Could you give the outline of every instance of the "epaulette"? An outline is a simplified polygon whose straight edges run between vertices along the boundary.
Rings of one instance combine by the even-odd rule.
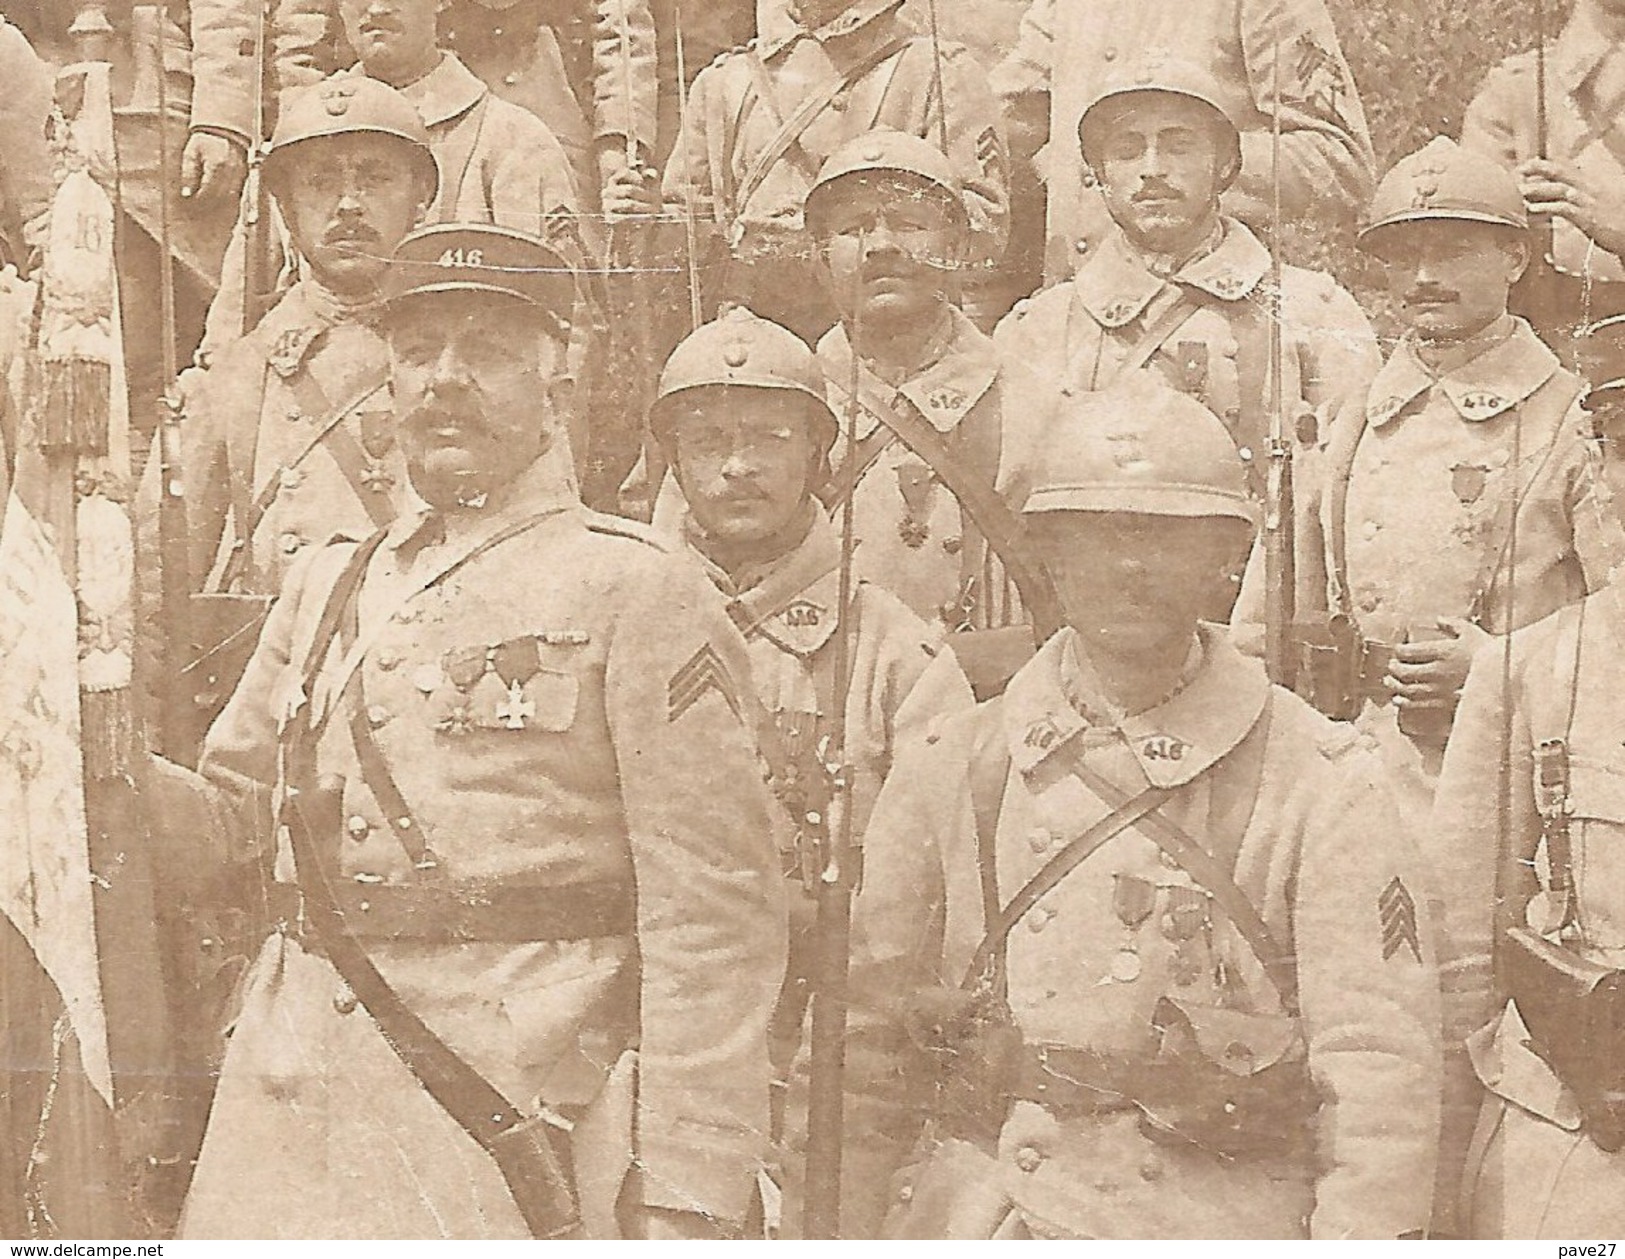
[[[586,526],[589,532],[607,536],[619,537],[641,542],[663,553],[669,553],[673,550],[671,544],[649,525],[630,519],[588,509],[586,513]]]

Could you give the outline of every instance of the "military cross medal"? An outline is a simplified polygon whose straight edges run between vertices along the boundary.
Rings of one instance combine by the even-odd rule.
[[[911,549],[919,549],[929,539],[929,511],[934,479],[931,469],[923,463],[905,462],[896,468],[899,490],[906,508],[898,526],[900,539]]]
[[[505,728],[512,730],[523,730],[526,720],[535,716],[535,705],[525,697],[521,683],[516,681],[509,684],[506,699],[496,707],[496,714],[502,721]]]
[[[505,699],[497,705],[495,713],[505,729],[516,731],[525,730],[525,722],[536,716],[536,706],[524,693],[524,684],[540,670],[541,662],[536,636],[528,635],[493,647],[489,655],[491,669],[505,686],[507,691]]]

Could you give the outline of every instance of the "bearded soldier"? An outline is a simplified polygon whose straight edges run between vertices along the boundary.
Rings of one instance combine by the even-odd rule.
[[[1221,417],[1252,467],[1259,487],[1274,398],[1269,376],[1272,323],[1278,316],[1282,369],[1280,391],[1288,432],[1297,436],[1307,456],[1316,441],[1316,421],[1374,369],[1378,354],[1370,325],[1352,297],[1327,275],[1284,265],[1275,295],[1270,250],[1248,227],[1225,212],[1222,198],[1244,169],[1244,135],[1227,94],[1211,74],[1187,63],[1155,57],[1130,65],[1108,81],[1083,112],[1076,136],[1084,160],[1095,173],[1112,226],[1081,258],[1073,278],[1016,307],[995,334],[1005,358],[1032,365],[1043,386],[1036,397],[1019,399],[1011,410],[1025,424],[1038,422],[1057,396],[1100,389],[1143,369],[1196,398]],[[1011,432],[1011,445],[1025,444],[1021,432]]]
[[[1360,740],[1277,687],[1200,615],[1250,540],[1257,513],[1224,425],[1192,399],[1157,386],[1069,401],[1039,448],[1023,509],[1031,542],[1054,577],[1068,622],[993,700],[941,723],[901,756],[871,815],[854,920],[850,1124],[862,1134],[848,1180],[877,1181],[914,1131],[922,1134],[893,1191],[892,1235],[914,1237],[1395,1237],[1426,1226],[1437,1135],[1439,1064],[1437,975],[1413,857]]]
[[[1051,283],[1070,277],[1081,258],[1077,251],[1109,235],[1108,206],[1094,190],[1102,171],[1090,178],[1088,154],[1081,164],[1071,142],[1083,114],[1119,76],[1122,67],[1152,49],[1198,67],[1216,89],[1216,102],[1241,132],[1239,170],[1226,192],[1225,211],[1259,229],[1271,225],[1274,173],[1279,165],[1283,218],[1292,221],[1348,222],[1366,201],[1374,179],[1374,157],[1360,98],[1323,0],[1292,0],[1275,6],[1256,0],[1200,0],[1194,4],[1160,5],[1114,2],[1080,5],[1050,0],[1031,0],[1014,49],[992,74],[992,83],[1011,121],[1013,149],[1021,162],[1034,160],[1048,191],[1048,238],[1045,273]],[[1279,124],[1279,158],[1272,135]]]
[[[768,1150],[768,1016],[783,975],[786,921],[771,807],[741,714],[751,682],[745,648],[703,577],[630,524],[586,512],[572,494],[565,428],[566,350],[576,285],[567,261],[541,241],[490,227],[439,225],[408,238],[393,264],[385,321],[403,454],[420,507],[362,543],[340,538],[291,574],[238,692],[208,737],[200,771],[235,801],[275,793],[290,806],[261,870],[288,901],[249,978],[181,1231],[191,1237],[719,1236],[744,1229]],[[255,847],[222,854],[252,868]]]
[[[401,475],[387,390],[385,345],[374,327],[379,286],[390,250],[419,222],[437,192],[437,169],[417,112],[401,95],[377,80],[337,77],[288,96],[265,165],[266,178],[309,271],[251,333],[222,350],[208,371],[187,377],[181,461],[186,489],[191,581],[210,597],[197,604],[200,669],[194,679],[208,709],[223,702],[253,642],[252,630],[295,558],[340,530],[379,525],[394,517]]]

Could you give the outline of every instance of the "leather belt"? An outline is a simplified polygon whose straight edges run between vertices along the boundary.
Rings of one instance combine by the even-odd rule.
[[[635,934],[635,896],[630,886],[612,883],[562,885],[366,884],[335,880],[336,902],[349,932],[359,939],[413,940],[432,943],[520,943],[608,938]],[[286,921],[296,921],[301,903],[297,886],[278,883],[272,897],[274,915]]]
[[[1103,1115],[1138,1109],[1128,1068],[1094,1051],[1058,1045],[1026,1044],[1022,1046],[1008,1082],[1012,1098],[1037,1102],[1057,1116]]]

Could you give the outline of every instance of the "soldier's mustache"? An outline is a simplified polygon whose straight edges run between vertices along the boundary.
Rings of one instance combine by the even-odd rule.
[[[333,226],[324,236],[323,244],[352,243],[381,243],[381,235],[377,230],[363,223],[354,223],[348,222]]]
[[[1438,286],[1419,286],[1407,292],[1405,302],[1410,305],[1423,304],[1448,304],[1459,300],[1459,292]]]
[[[1135,192],[1131,199],[1135,203],[1139,203],[1149,200],[1173,200],[1182,199],[1182,194],[1171,186],[1159,181],[1148,181],[1145,185]]]

